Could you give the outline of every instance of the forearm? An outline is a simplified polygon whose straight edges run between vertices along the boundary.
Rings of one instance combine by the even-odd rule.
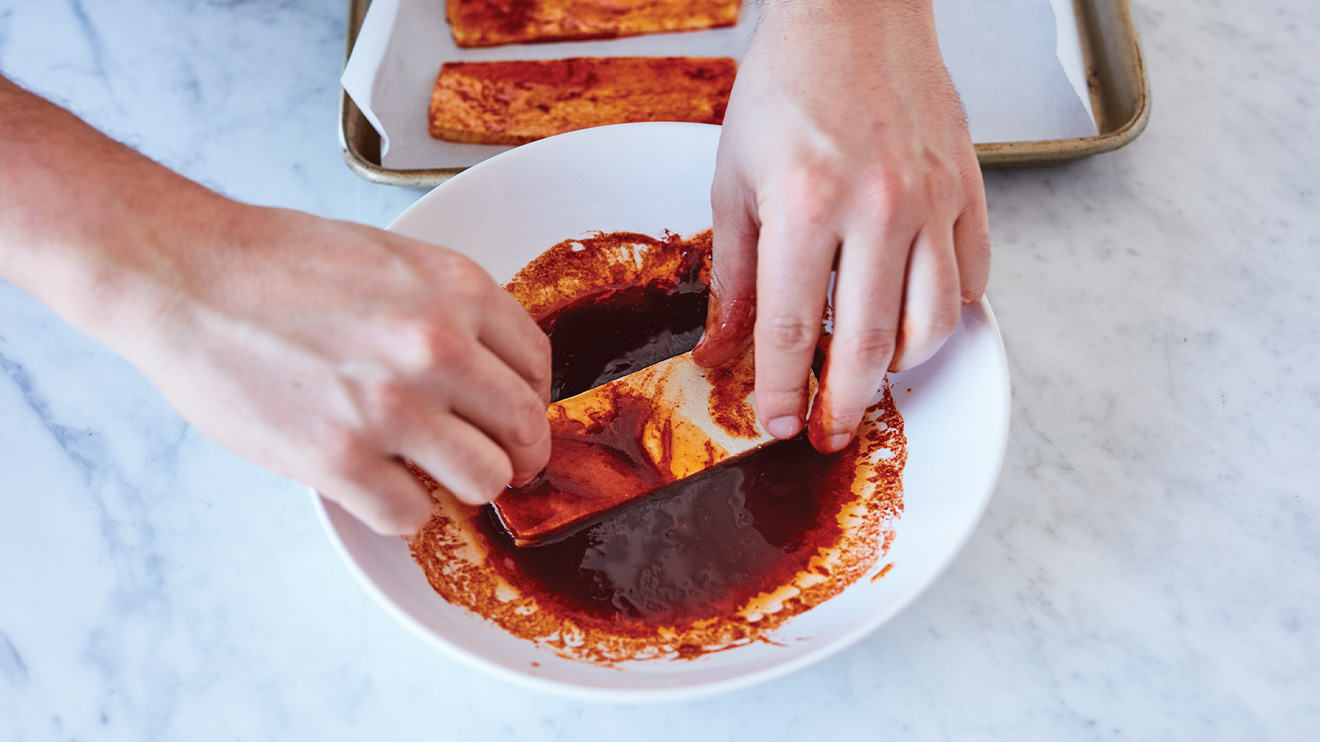
[[[139,334],[170,303],[169,287],[177,284],[179,242],[206,242],[218,238],[235,205],[97,132],[72,114],[0,77],[0,276],[28,292],[78,328],[124,352],[128,334]]]
[[[933,18],[933,0],[761,0],[761,20],[783,17],[797,17],[805,26],[817,25],[822,21],[840,20],[849,21],[848,25],[858,25],[858,21],[905,16],[916,20]]]
[[[748,55],[740,69],[750,62],[762,68],[758,73],[787,78],[799,75],[806,66],[798,55],[804,53],[824,55],[841,63],[833,72],[834,76],[855,77],[878,71],[883,74],[902,74],[910,71],[913,58],[931,52],[939,56],[932,0],[762,0],[761,13],[753,38],[753,46],[793,47],[795,54]]]
[[[520,305],[471,260],[437,246],[364,226],[315,218],[295,211],[250,207],[220,197],[97,133],[76,117],[0,79],[0,274],[139,367],[196,429],[249,459],[315,487],[382,532],[413,533],[429,519],[433,501],[400,461],[423,467],[459,498],[476,505],[490,501],[512,480],[527,480],[544,467],[551,447],[545,408],[551,379],[549,341]]]

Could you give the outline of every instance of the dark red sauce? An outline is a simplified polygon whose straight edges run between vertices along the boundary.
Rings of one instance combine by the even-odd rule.
[[[597,620],[638,619],[649,624],[679,624],[733,612],[750,597],[785,584],[806,566],[820,542],[838,538],[837,501],[824,502],[814,494],[825,491],[832,469],[803,436],[776,447],[774,453],[754,454],[655,492],[647,498],[559,540],[532,547],[516,548],[484,508],[480,526],[499,553],[492,562],[510,582],[556,608]]]
[[[552,341],[552,401],[570,397],[692,349],[702,334],[706,311],[708,287],[699,281],[695,265],[690,274],[675,281],[664,281],[607,291],[576,302],[544,317],[539,324]]]
[[[477,522],[492,552],[488,563],[520,591],[537,597],[544,608],[592,625],[608,624],[616,632],[635,622],[641,627],[681,624],[733,612],[754,595],[783,585],[808,566],[819,547],[834,545],[842,534],[836,515],[851,492],[852,456],[822,456],[801,436],[668,486],[552,542],[518,549],[487,507]],[[702,332],[708,292],[695,271],[681,279],[602,291],[549,312],[539,322],[552,341],[555,399],[572,395],[692,348]]]
[[[409,549],[437,594],[510,632],[564,657],[605,664],[632,660],[689,659],[770,638],[785,622],[833,597],[870,572],[893,538],[892,524],[902,511],[902,473],[907,454],[902,419],[887,388],[854,442],[837,456],[820,456],[801,437],[631,501],[611,512],[590,508],[597,515],[547,543],[518,549],[484,510],[467,507],[441,492],[441,484],[414,466],[418,479],[437,496],[434,518],[409,541]],[[596,233],[555,244],[530,263],[504,286],[552,336],[557,396],[570,394],[689,348],[700,332],[713,243],[710,229],[685,238],[668,232],[658,238],[629,232]],[[629,425],[596,441],[618,450],[602,470],[597,451],[559,468],[588,490],[613,491],[603,485],[611,471],[630,481],[638,475],[618,468],[629,465]],[[710,394],[710,405],[730,412],[730,425],[752,419],[739,387],[750,383],[749,365],[740,360],[730,371],[729,395]],[[593,408],[576,421],[591,426],[621,410],[650,422],[663,420],[643,411],[661,403],[648,397],[619,394],[612,408]],[[753,315],[734,307],[717,308],[717,323],[735,331]],[[730,332],[727,347],[712,346],[710,359],[738,350],[737,332]]]

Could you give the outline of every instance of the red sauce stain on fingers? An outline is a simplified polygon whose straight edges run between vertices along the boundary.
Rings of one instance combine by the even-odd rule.
[[[752,341],[755,319],[755,299],[751,297],[734,299],[727,302],[721,301],[716,293],[712,292],[709,304],[706,331],[701,341],[693,350],[693,359],[699,366],[710,367],[720,365],[736,355]]]

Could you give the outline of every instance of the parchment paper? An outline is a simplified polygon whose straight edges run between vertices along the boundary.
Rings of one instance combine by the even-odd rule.
[[[460,144],[433,140],[428,133],[427,111],[432,87],[442,62],[560,58],[580,56],[729,56],[741,60],[756,22],[756,0],[745,1],[738,24],[730,28],[596,41],[519,45],[463,50],[455,45],[445,17],[444,3],[437,0],[373,0],[342,78],[343,86],[382,137],[382,166],[394,169],[469,166],[505,150],[507,146]],[[966,109],[974,142],[1030,141],[1095,135],[1071,0],[933,0],[941,50]]]

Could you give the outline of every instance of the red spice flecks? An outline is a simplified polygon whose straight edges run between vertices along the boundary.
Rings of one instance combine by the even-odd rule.
[[[755,439],[761,434],[755,410],[751,402],[755,379],[755,368],[752,353],[744,353],[726,364],[706,370],[707,377],[711,383],[708,404],[710,418],[733,438]]]
[[[552,313],[570,304],[586,302],[618,289],[632,289],[653,284],[674,292],[699,294],[703,311],[707,300],[710,267],[711,231],[707,230],[685,239],[669,232],[659,238],[632,232],[596,233],[584,238],[566,240],[554,245],[516,274],[505,287],[539,321],[544,321]]]

